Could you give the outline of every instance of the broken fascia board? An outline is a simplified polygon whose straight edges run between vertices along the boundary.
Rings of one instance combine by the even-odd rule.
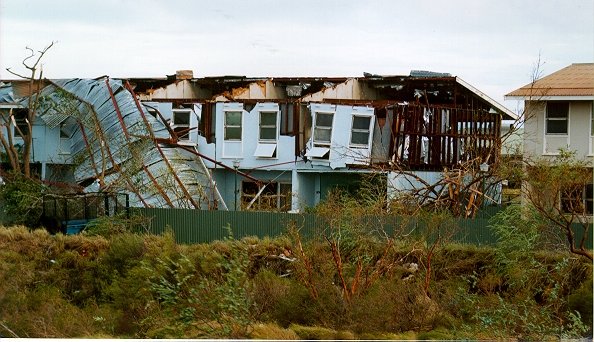
[[[240,87],[233,88],[218,95],[213,98],[217,101],[225,99],[226,100],[274,100],[285,99],[286,95],[283,87],[276,86],[271,78],[264,80],[259,80]]]
[[[518,114],[515,113],[508,109],[479,90],[463,80],[459,77],[455,77],[457,83],[461,85],[469,90],[490,104],[498,111],[508,116],[513,120],[518,120],[519,118]]]
[[[139,97],[141,101],[146,101],[168,99],[192,99],[207,98],[211,97],[211,93],[198,86],[189,80],[177,80],[163,87],[152,89],[142,93],[138,93]]]
[[[322,102],[327,99],[352,99],[356,100],[361,99],[360,88],[358,84],[358,80],[355,78],[351,78],[341,83],[337,84],[325,88],[315,93],[309,94],[305,96],[300,99],[301,102]]]

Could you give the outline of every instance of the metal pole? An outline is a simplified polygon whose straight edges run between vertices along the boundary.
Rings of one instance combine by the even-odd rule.
[[[238,194],[237,185],[237,167],[235,167],[234,180],[234,210],[237,211],[237,198]]]
[[[238,209],[237,203],[238,201],[238,193],[237,178],[238,168],[240,164],[240,162],[239,160],[235,160],[233,161],[234,171],[235,169],[234,176],[234,208],[236,212]]]

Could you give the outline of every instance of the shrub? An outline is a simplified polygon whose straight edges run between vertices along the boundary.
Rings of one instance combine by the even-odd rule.
[[[308,340],[353,340],[355,336],[351,332],[345,331],[338,331],[322,327],[312,326],[303,326],[295,324],[291,324],[289,328],[295,332],[301,339]]]
[[[4,184],[0,185],[0,199],[6,220],[8,224],[23,224],[29,227],[33,227],[37,226],[42,213],[43,192],[45,188],[41,182],[32,178],[28,178],[21,174],[11,172],[3,178]]]
[[[293,330],[280,327],[278,325],[269,323],[260,323],[253,325],[252,330],[249,337],[252,339],[275,340],[296,340],[300,338]]]
[[[580,314],[582,322],[587,324],[591,324],[593,319],[593,281],[591,277],[590,279],[584,282],[579,288],[569,295],[568,300],[568,305],[570,310],[576,311]],[[591,325],[589,329],[592,329]]]

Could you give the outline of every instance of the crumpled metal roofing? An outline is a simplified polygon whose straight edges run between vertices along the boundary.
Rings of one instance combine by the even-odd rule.
[[[0,103],[6,104],[9,103],[16,103],[11,83],[6,83],[0,82]]]
[[[199,156],[190,153],[174,143],[165,123],[148,114],[143,105],[135,100],[131,92],[126,89],[120,80],[104,78],[99,80],[81,79],[55,80],[42,91],[55,105],[46,103],[40,112],[44,121],[55,127],[69,118],[68,124],[73,125],[71,152],[75,165],[75,180],[80,184],[89,184],[98,179],[103,181],[103,190],[130,193],[130,206],[192,208],[211,209],[218,205],[224,205],[208,170]],[[64,113],[63,108],[71,109],[69,113]]]

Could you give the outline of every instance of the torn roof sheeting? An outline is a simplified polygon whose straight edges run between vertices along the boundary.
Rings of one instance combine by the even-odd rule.
[[[53,81],[43,92],[54,96],[48,96],[54,105],[46,104],[45,115],[64,115],[63,110],[51,112],[48,108],[71,108],[69,115],[74,118],[76,123],[71,137],[72,143],[71,153],[75,164],[75,179],[79,184],[88,185],[97,179],[104,190],[130,193],[130,206],[191,208],[212,209],[220,202],[224,206],[208,170],[198,156],[193,155],[176,145],[157,142],[172,139],[164,123],[150,115],[146,115],[147,111],[124,86],[121,81],[105,78],[97,80],[75,79]],[[54,117],[58,121],[62,118]]]
[[[14,96],[13,88],[11,83],[6,83],[0,82],[0,103],[3,104],[12,104],[16,103]]]

